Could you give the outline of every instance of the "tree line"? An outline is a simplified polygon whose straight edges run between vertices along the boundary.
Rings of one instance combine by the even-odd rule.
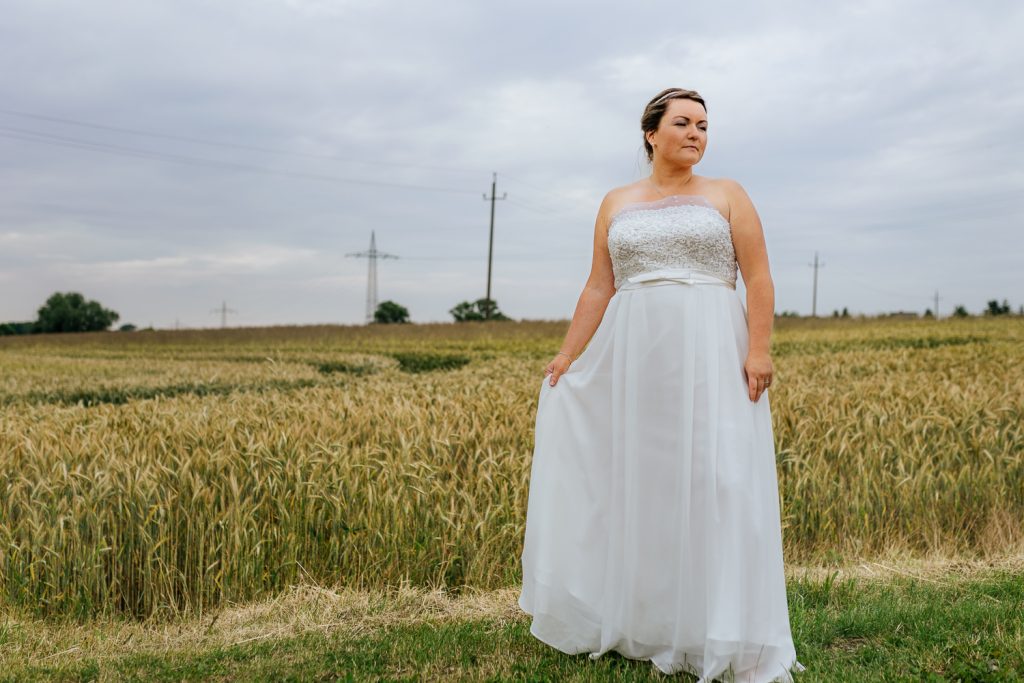
[[[96,300],[87,300],[78,292],[58,293],[50,296],[37,312],[37,319],[33,321],[0,323],[0,336],[5,335],[74,332],[105,331],[120,318],[118,313],[104,307]],[[501,321],[513,320],[500,311],[494,299],[481,298],[474,301],[463,301],[449,310],[455,322],[469,322],[490,320]],[[408,309],[394,301],[389,300],[380,303],[375,311],[373,322],[377,324],[401,324],[410,322]],[[999,301],[995,299],[988,301],[982,316],[996,316],[1013,315],[1008,300]],[[897,311],[868,317],[921,317],[918,313],[911,311]],[[963,305],[956,305],[951,317],[963,318],[972,316]],[[848,318],[852,317],[845,306],[841,312],[837,309],[833,311],[832,318]],[[802,316],[792,311],[783,311],[775,315],[785,318]],[[129,323],[119,327],[119,331],[132,331],[137,328]],[[930,308],[923,313],[924,318],[935,317]],[[1024,316],[1024,304],[1015,315]]]
[[[105,331],[121,317],[117,312],[106,308],[94,300],[86,300],[82,294],[77,292],[57,293],[50,296],[37,312],[37,319],[33,321],[0,323],[0,335],[36,334],[49,333]],[[472,302],[464,301],[449,310],[455,322],[465,322],[489,320],[507,321],[512,319],[500,312],[494,299],[482,298]],[[379,303],[374,315],[374,323],[409,323],[409,312],[407,308],[391,300]],[[136,327],[130,324],[120,326],[119,331],[134,331]]]

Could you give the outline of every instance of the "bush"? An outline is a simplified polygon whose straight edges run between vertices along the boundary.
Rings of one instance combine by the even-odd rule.
[[[380,303],[377,308],[374,314],[374,322],[379,323],[408,323],[409,313],[406,308],[392,301],[388,300]]]
[[[510,319],[498,310],[496,302],[492,299],[485,298],[477,299],[474,303],[463,301],[449,311],[453,316],[456,322],[460,322],[490,320],[499,320],[506,321]]]

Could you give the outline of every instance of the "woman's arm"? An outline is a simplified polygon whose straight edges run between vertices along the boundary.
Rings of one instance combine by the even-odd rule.
[[[610,299],[615,294],[613,270],[607,244],[607,236],[610,206],[609,193],[603,200],[595,223],[594,242],[594,249],[591,272],[579,298],[571,323],[560,351],[574,359],[580,354],[593,335],[601,321]],[[568,366],[560,371],[557,365],[552,370],[551,385],[555,385],[558,377]]]
[[[752,401],[757,401],[772,377],[773,371],[770,355],[770,339],[774,318],[774,286],[770,271],[762,225],[756,210],[743,187],[735,180],[724,180],[723,184],[729,201],[732,236],[737,260],[747,291],[747,316],[749,343],[748,356],[744,369],[747,374],[749,394]]]

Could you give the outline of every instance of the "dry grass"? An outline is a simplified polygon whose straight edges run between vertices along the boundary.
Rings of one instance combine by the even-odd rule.
[[[517,605],[519,586],[493,590],[467,589],[458,595],[439,589],[419,588],[406,584],[383,590],[365,591],[342,587],[328,588],[306,583],[290,587],[273,598],[247,604],[226,604],[205,615],[169,621],[101,618],[82,623],[37,619],[18,613],[5,614],[0,630],[7,634],[0,651],[0,667],[54,665],[73,662],[86,655],[100,662],[143,653],[198,652],[259,641],[293,637],[314,631],[354,639],[383,629],[422,623],[449,623],[482,620],[498,625],[530,619]],[[841,567],[786,567],[787,578],[820,581],[831,576],[837,580],[866,579],[875,582],[908,577],[948,587],[993,570],[1024,572],[1024,555],[992,561],[937,560],[928,562],[910,561],[898,566],[893,562],[867,562]]]
[[[0,650],[0,666],[17,663],[27,665],[47,663],[63,657],[70,662],[85,653],[100,660],[138,653],[157,653],[173,651],[194,651],[299,635],[311,631],[328,632],[350,636],[364,635],[386,627],[426,622],[455,621],[482,618],[505,620],[522,618],[522,612],[517,609],[514,588],[495,591],[469,591],[457,597],[440,590],[431,590],[405,585],[380,591],[363,591],[347,588],[326,589],[308,583],[291,587],[272,599],[241,605],[226,604],[208,615],[169,621],[143,621],[101,618],[83,623],[61,622],[10,615],[5,617],[6,643]]]

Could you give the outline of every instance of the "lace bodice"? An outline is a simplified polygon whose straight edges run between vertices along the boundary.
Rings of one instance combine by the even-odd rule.
[[[707,198],[701,195],[673,195],[656,201],[627,203],[613,216],[608,231],[608,247],[613,267],[616,290],[620,287],[628,277],[660,268],[686,268],[705,272],[723,279],[735,286],[737,267],[729,223]]]

